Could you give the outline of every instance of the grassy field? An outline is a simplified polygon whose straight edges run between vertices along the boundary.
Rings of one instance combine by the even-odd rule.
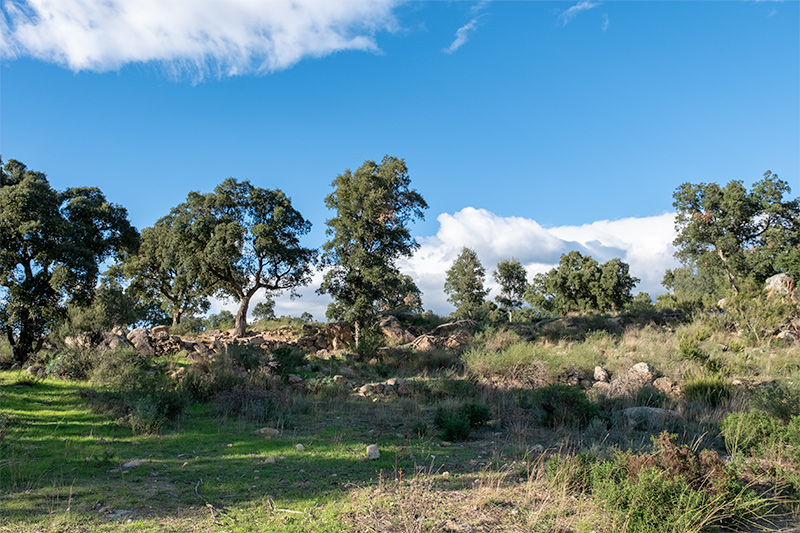
[[[267,381],[259,381],[253,353],[204,370],[205,393],[186,400],[186,392],[165,377],[169,394],[183,394],[180,406],[156,425],[138,424],[157,396],[139,396],[121,409],[120,398],[142,393],[131,382],[143,383],[190,364],[176,354],[103,380],[32,379],[20,371],[0,371],[0,532],[171,531],[247,532],[252,531],[476,532],[505,531],[589,532],[794,531],[800,485],[800,389],[797,384],[800,355],[797,344],[757,342],[726,334],[712,323],[640,324],[615,329],[577,321],[565,329],[526,337],[526,331],[490,330],[476,335],[460,354],[388,349],[375,358],[346,354],[323,361],[296,353]],[[674,384],[674,392],[663,392],[652,385],[613,381],[610,389],[567,384],[572,377],[601,366],[620,377],[639,361],[652,365],[654,374]],[[362,397],[330,379],[346,364],[356,385],[398,375],[412,384],[408,396]],[[674,420],[631,423],[619,413],[631,407],[651,407],[676,413]],[[290,371],[305,378],[304,391],[286,383]],[[368,460],[366,447],[377,443],[381,457]],[[278,429],[274,436],[254,434],[261,427]],[[241,362],[252,370],[231,373]]]

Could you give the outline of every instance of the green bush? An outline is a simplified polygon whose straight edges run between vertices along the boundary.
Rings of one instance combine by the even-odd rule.
[[[493,351],[477,348],[469,350],[462,355],[462,361],[466,369],[474,375],[483,378],[492,378],[496,377],[509,380],[516,380],[539,385],[547,380],[547,365],[542,359],[542,348],[523,342],[510,345],[501,351]]]
[[[298,367],[306,363],[304,351],[296,347],[288,346],[277,348],[271,351],[271,355],[277,365],[277,372],[282,375],[285,375],[292,372]]]
[[[773,381],[757,389],[752,396],[750,401],[751,407],[768,413],[784,422],[788,422],[792,417],[800,412],[800,385],[794,383],[783,381]]]
[[[618,452],[613,459],[597,459],[583,453],[573,457],[559,456],[549,460],[546,465],[547,476],[556,489],[564,488],[577,493],[587,493],[607,511],[609,531],[621,531],[647,533],[679,533],[707,531],[715,527],[735,528],[771,511],[774,507],[740,482],[715,452],[699,452],[689,447],[676,445],[673,441],[674,437],[665,433],[654,439],[653,453],[638,454]]]
[[[797,428],[800,424],[800,418],[795,417],[795,422],[791,425],[785,425],[778,419],[765,412],[754,410],[746,412],[736,412],[728,414],[720,424],[720,429],[730,453],[743,451],[752,455],[762,455],[765,450],[772,449],[777,445],[783,444],[790,438],[795,441],[792,445],[797,445]]]
[[[520,407],[533,409],[538,424],[547,427],[567,426],[583,428],[593,419],[602,419],[606,418],[597,405],[589,400],[581,388],[562,384],[555,384],[546,386],[518,396],[517,402]]]
[[[439,378],[430,382],[428,386],[430,396],[436,400],[441,400],[449,398],[472,399],[480,396],[480,390],[478,384],[471,380],[454,378]]]
[[[434,418],[434,422],[442,431],[442,438],[449,441],[454,440],[465,440],[469,438],[471,429],[484,424],[491,418],[491,410],[489,406],[473,402],[468,402],[462,403],[451,401],[447,401],[437,408]]]

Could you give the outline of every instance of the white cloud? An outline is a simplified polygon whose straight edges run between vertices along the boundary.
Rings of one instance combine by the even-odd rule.
[[[562,13],[560,17],[563,25],[565,25],[572,21],[579,13],[589,10],[600,5],[599,2],[593,2],[589,0],[582,0],[577,4],[569,8]]]
[[[491,274],[499,261],[513,257],[519,259],[528,271],[530,281],[535,274],[548,271],[558,264],[561,254],[574,250],[590,255],[602,263],[617,256],[630,265],[631,274],[642,280],[634,290],[648,292],[653,295],[664,291],[660,284],[665,270],[678,265],[673,257],[674,214],[667,214],[651,217],[629,218],[612,221],[601,221],[581,226],[566,226],[544,228],[534,220],[521,217],[501,217],[486,210],[468,207],[454,214],[443,214],[438,217],[440,228],[435,236],[420,239],[421,247],[412,258],[401,263],[402,271],[412,276],[423,293],[424,306],[441,314],[449,313],[452,309],[443,292],[445,273],[464,246],[474,249],[486,269],[487,285],[493,288],[492,299],[497,293]]]
[[[377,51],[374,32],[393,29],[394,23],[392,10],[401,0],[127,0],[7,0],[2,4],[5,17],[0,16],[0,53],[4,56],[28,55],[67,66],[73,70],[107,71],[117,69],[128,63],[160,63],[177,72],[189,72],[196,77],[211,73],[222,76],[269,72],[287,68],[306,57],[319,57],[343,50]]]
[[[499,261],[513,257],[519,259],[528,272],[529,282],[535,274],[546,272],[556,266],[562,254],[575,250],[591,256],[601,263],[617,257],[629,264],[631,275],[642,279],[633,292],[648,292],[653,296],[664,292],[661,282],[665,270],[679,265],[673,256],[674,214],[670,213],[657,216],[598,221],[587,225],[545,228],[532,219],[521,217],[502,217],[484,209],[468,207],[453,214],[444,213],[438,216],[439,229],[435,236],[418,238],[421,245],[412,258],[400,261],[398,265],[402,272],[411,275],[422,292],[424,307],[442,315],[450,313],[453,308],[447,301],[443,289],[446,272],[464,246],[474,249],[486,270],[486,283],[492,290],[491,299],[499,293],[491,275]],[[309,285],[300,289],[302,298],[291,300],[287,294],[276,298],[276,314],[298,316],[307,310],[317,320],[324,321],[329,297],[316,295],[315,291],[321,284],[323,273],[318,271]],[[235,313],[238,306],[233,302],[214,301],[213,312],[223,308]],[[264,299],[261,295],[251,301],[251,311],[255,304]]]
[[[470,35],[477,27],[479,17],[476,17],[456,31],[456,38],[445,51],[446,53],[450,54],[456,51],[468,41]]]
[[[603,16],[603,20],[601,28],[602,32],[606,32],[610,24],[610,22],[608,14],[604,14]]]

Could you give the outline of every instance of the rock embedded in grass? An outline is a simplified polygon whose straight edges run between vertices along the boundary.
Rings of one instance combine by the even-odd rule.
[[[276,436],[280,434],[279,430],[274,428],[264,427],[255,430],[253,435],[269,437],[272,436]]]
[[[378,448],[377,444],[372,444],[367,446],[367,458],[370,460],[375,460],[379,458],[380,456],[379,448]]]

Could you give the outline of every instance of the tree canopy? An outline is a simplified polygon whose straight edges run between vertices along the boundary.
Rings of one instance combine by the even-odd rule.
[[[411,187],[406,165],[403,159],[385,156],[379,164],[371,160],[365,161],[354,173],[347,169],[331,183],[335,190],[325,198],[326,206],[335,212],[335,216],[327,221],[327,234],[330,238],[323,246],[323,258],[329,269],[318,292],[328,294],[334,299],[327,312],[329,318],[350,321],[355,324],[356,344],[360,342],[361,329],[370,324],[380,308],[404,299],[409,294],[420,293],[410,278],[401,275],[396,265],[398,259],[412,255],[419,245],[410,235],[408,225],[415,220],[424,218],[423,210],[428,207],[421,195]]]
[[[181,317],[185,314],[203,313],[209,310],[208,298],[214,280],[205,276],[198,257],[184,252],[186,244],[191,235],[186,225],[177,222],[175,216],[169,215],[158,220],[152,227],[143,229],[141,233],[141,243],[138,253],[128,257],[124,263],[122,269],[126,277],[131,280],[131,289],[136,292],[160,303],[162,308],[172,319],[173,326],[180,324]]]
[[[590,256],[583,256],[579,251],[572,251],[561,256],[558,266],[547,273],[536,275],[528,291],[526,298],[532,307],[561,314],[573,312],[620,310],[633,299],[631,291],[639,280],[629,274],[629,266],[618,258],[613,259],[601,265]]]
[[[722,277],[732,294],[738,294],[742,282],[750,278],[759,284],[774,273],[787,272],[797,280],[800,276],[800,202],[796,198],[792,200],[784,199],[791,191],[790,186],[768,170],[761,180],[755,183],[749,193],[741,181],[733,180],[723,187],[715,183],[682,183],[674,193],[674,206],[677,211],[675,225],[678,235],[673,244],[677,247],[676,257],[693,270],[705,270]]]
[[[485,270],[474,250],[464,247],[449,269],[447,270],[444,291],[448,296],[448,301],[456,307],[453,316],[457,318],[478,318],[484,308],[485,298],[490,290],[484,288]]]
[[[173,209],[170,215],[178,233],[188,237],[183,246],[178,248],[180,264],[196,264],[200,275],[217,294],[233,298],[240,303],[235,318],[235,336],[242,336],[246,333],[248,304],[257,291],[264,289],[270,296],[308,283],[317,252],[300,245],[300,237],[310,231],[311,224],[294,209],[289,198],[279,189],[272,190],[255,187],[247,180],[241,182],[229,177],[209,194],[191,192],[186,201]]]
[[[99,189],[90,187],[74,187],[61,192],[53,189],[43,173],[29,170],[20,161],[10,160],[0,171],[0,290],[0,324],[12,348],[15,358],[20,364],[41,348],[44,336],[57,320],[64,316],[66,301],[88,302],[94,291],[101,263],[116,253],[121,255],[135,250],[138,244],[138,232],[128,222],[126,209],[108,202]]]
[[[509,322],[513,321],[512,311],[519,308],[524,304],[524,296],[528,286],[527,279],[527,272],[518,259],[511,259],[501,260],[493,274],[494,279],[500,286],[501,294],[495,298],[500,308],[508,314]]]

